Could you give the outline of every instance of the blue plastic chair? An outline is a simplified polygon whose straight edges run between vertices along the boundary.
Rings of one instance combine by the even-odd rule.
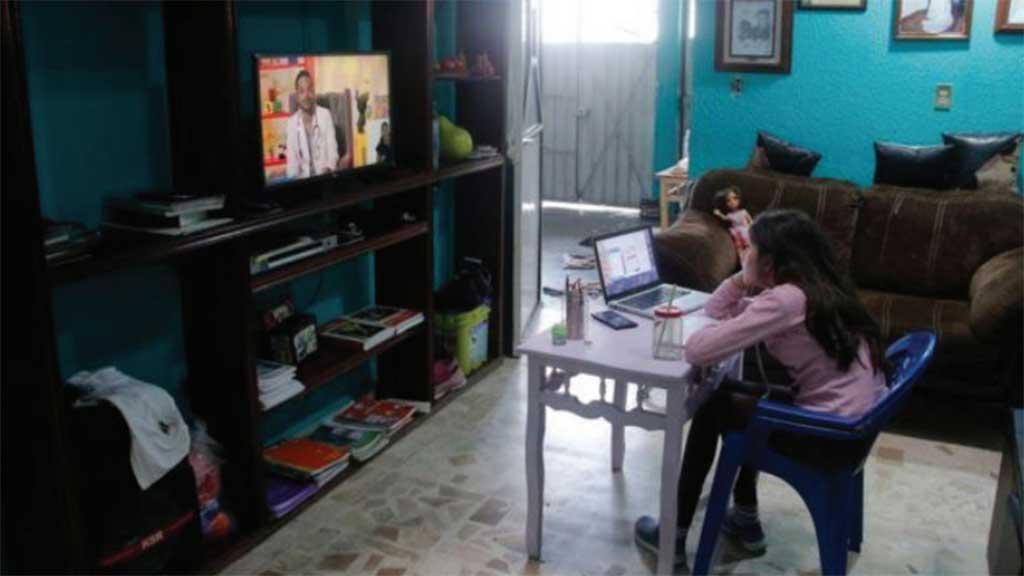
[[[847,569],[847,549],[859,553],[863,535],[863,467],[872,446],[882,429],[907,397],[912,386],[930,363],[937,338],[930,332],[913,332],[888,347],[886,357],[892,365],[888,392],[871,411],[854,419],[815,412],[768,400],[759,402],[745,430],[725,433],[692,573],[700,576],[708,573],[732,488],[740,466],[747,465],[784,480],[796,490],[809,508],[817,534],[822,574],[845,574]],[[826,465],[778,453],[770,444],[770,436],[776,432],[783,432],[803,438],[814,438],[828,448],[831,462]]]

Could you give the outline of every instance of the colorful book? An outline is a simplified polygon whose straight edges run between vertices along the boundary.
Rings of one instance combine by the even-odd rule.
[[[325,326],[321,332],[323,336],[335,339],[366,351],[371,349],[395,336],[396,332],[394,328],[367,323],[346,318],[342,318]]]
[[[398,430],[411,421],[416,411],[414,407],[385,400],[363,399],[333,416],[333,422],[348,427],[357,429],[385,431],[390,434]]]
[[[275,517],[281,518],[311,496],[317,492],[318,487],[315,482],[303,481],[298,481],[273,475],[269,475],[266,484],[268,506]]]
[[[304,438],[297,438],[285,441],[264,450],[264,459],[274,467],[291,470],[311,477],[335,465],[339,462],[347,458],[349,450],[321,442],[317,442]]]
[[[371,306],[348,316],[351,319],[371,324],[394,328],[397,334],[400,334],[424,321],[424,313],[414,310],[385,306]]]
[[[363,430],[331,423],[335,425],[323,425],[319,427],[308,437],[312,440],[322,442],[349,449],[352,458],[359,462],[365,462],[381,451],[389,442],[385,433],[381,431]]]

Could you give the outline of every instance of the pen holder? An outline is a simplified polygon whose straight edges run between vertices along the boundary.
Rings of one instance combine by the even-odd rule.
[[[652,348],[654,358],[664,360],[681,360],[683,356],[684,334],[683,326],[684,320],[683,313],[680,308],[672,306],[662,306],[654,310],[653,334]]]
[[[588,302],[584,291],[568,290],[565,296],[565,322],[568,340],[585,340],[587,337]]]

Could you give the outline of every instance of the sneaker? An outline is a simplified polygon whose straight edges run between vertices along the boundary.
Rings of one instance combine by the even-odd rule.
[[[735,511],[731,507],[721,525],[721,531],[728,536],[741,545],[747,552],[760,555],[766,551],[765,535],[759,520],[752,523],[744,523],[738,520]]]
[[[642,516],[636,521],[634,533],[636,542],[640,547],[657,556],[660,534],[657,520],[649,516]],[[678,565],[686,563],[685,543],[686,537],[686,530],[678,528],[675,540],[674,563]]]

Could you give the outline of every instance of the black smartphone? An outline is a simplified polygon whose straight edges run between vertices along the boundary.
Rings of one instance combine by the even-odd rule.
[[[604,311],[592,313],[592,317],[596,320],[606,325],[615,330],[627,329],[636,327],[637,323],[612,310],[604,310]]]

